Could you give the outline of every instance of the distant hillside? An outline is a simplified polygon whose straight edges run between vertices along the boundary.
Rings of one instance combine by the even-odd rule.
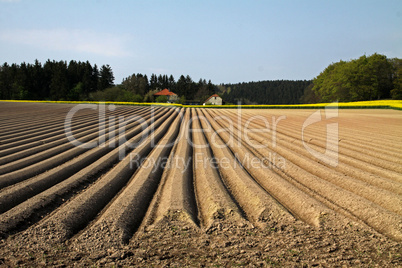
[[[306,88],[311,85],[312,81],[302,80],[293,81],[289,80],[275,80],[273,81],[265,81],[231,84],[223,84],[218,87],[222,94],[223,99],[227,103],[231,103],[236,104],[239,100],[243,104],[299,104]]]

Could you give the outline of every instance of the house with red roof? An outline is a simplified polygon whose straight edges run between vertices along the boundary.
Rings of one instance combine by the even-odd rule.
[[[174,102],[178,100],[179,99],[178,95],[172,92],[168,89],[165,88],[165,89],[154,94],[155,97],[162,96],[167,96],[168,100],[168,102]]]
[[[204,105],[222,105],[222,99],[219,95],[215,94],[214,94],[208,98],[204,103]]]

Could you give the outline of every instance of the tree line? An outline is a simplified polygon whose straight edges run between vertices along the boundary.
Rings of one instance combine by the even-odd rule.
[[[201,79],[197,82],[193,81],[189,75],[181,75],[176,82],[173,75],[160,75],[152,74],[149,80],[147,75],[137,73],[123,79],[122,84],[114,85],[114,77],[112,69],[109,65],[103,65],[99,68],[95,65],[90,64],[88,61],[84,62],[78,61],[46,61],[43,65],[36,59],[33,64],[28,63],[14,64],[3,63],[0,67],[0,99],[33,100],[69,100],[76,101],[80,100],[113,101],[135,101],[139,102],[146,101],[152,102],[154,99],[153,94],[165,88],[169,89],[180,96],[183,103],[186,100],[197,100],[201,102],[216,92],[217,88],[210,80]]]
[[[112,68],[108,65],[102,65],[99,70],[96,64],[92,66],[89,62],[78,62],[73,60],[68,63],[65,61],[47,61],[42,65],[37,59],[34,64],[25,63],[17,64],[10,64],[4,63],[0,68],[0,99],[7,99],[36,100],[85,100],[89,98],[90,93],[105,89],[113,85],[114,79]]]
[[[299,80],[295,81],[287,80],[274,80],[272,81],[265,81],[231,84],[223,84],[219,86],[222,93],[223,91],[222,97],[227,102],[237,104],[237,103],[248,104],[296,104],[300,103],[300,100],[304,93],[305,88],[313,82],[305,80]]]
[[[397,58],[390,59],[383,55],[374,54],[349,61],[341,61],[331,64],[313,80],[278,80],[216,85],[211,82],[201,78],[197,83],[188,75],[181,75],[177,81],[172,75],[152,74],[148,80],[148,76],[140,73],[130,75],[119,84],[115,85],[112,68],[108,65],[103,65],[99,68],[87,62],[73,61],[46,61],[43,65],[37,60],[33,63],[10,64],[4,63],[0,68],[0,99],[43,100],[76,100],[154,102],[154,93],[166,88],[180,96],[179,102],[184,103],[189,100],[201,103],[214,93],[219,94],[225,103],[260,104],[288,104],[311,103],[339,101],[355,101],[394,98],[402,100],[402,60]]]
[[[181,75],[177,81],[175,79],[172,75],[161,75],[151,74],[149,81],[147,75],[139,74],[134,74],[124,79],[120,85],[116,85],[114,89],[109,89],[126,93],[131,94],[131,98],[136,101],[140,101],[149,102],[155,101],[153,94],[165,88],[166,88],[180,96],[180,102],[184,103],[187,100],[193,100],[201,102],[207,99],[208,97],[217,92],[217,85],[212,84],[211,80],[207,81],[201,78],[198,82],[193,81],[189,75]]]
[[[223,98],[225,101],[235,103],[240,102],[244,104],[288,104],[311,103],[342,101],[340,102],[371,100],[384,99],[402,99],[402,60],[397,58],[390,59],[383,55],[376,53],[370,56],[363,55],[359,58],[348,61],[341,61],[331,64],[315,78],[311,81],[292,81],[288,80],[266,81],[232,84],[220,85]]]

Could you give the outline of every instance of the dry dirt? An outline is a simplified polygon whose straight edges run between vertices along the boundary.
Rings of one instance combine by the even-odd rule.
[[[402,267],[402,111],[388,110],[262,110],[189,109],[123,106],[79,106],[62,104],[15,103],[0,102],[0,267],[33,266],[120,266],[229,267],[238,266],[281,267],[340,266],[375,267]]]

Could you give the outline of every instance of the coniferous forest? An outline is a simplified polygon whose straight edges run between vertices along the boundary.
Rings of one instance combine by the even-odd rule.
[[[304,90],[313,82],[304,80],[295,81],[287,80],[276,80],[272,81],[267,81],[253,82],[234,84],[220,85],[224,93],[222,96],[225,101],[235,104],[239,102],[243,104],[299,104],[300,100],[304,93]]]
[[[109,65],[104,65],[99,69],[96,64],[93,66],[88,62],[81,62],[71,61],[68,63],[64,61],[47,61],[42,65],[37,59],[34,64],[25,63],[8,65],[10,64],[5,63],[1,66],[0,73],[0,99],[42,100],[77,100],[86,99],[90,93],[105,89],[113,86],[114,79],[112,70]]]
[[[316,77],[312,80],[278,80],[215,85],[210,81],[201,78],[197,83],[188,75],[181,75],[177,81],[172,75],[151,74],[150,78],[140,73],[130,75],[119,84],[114,84],[114,76],[111,66],[103,65],[99,67],[88,62],[72,61],[47,61],[43,64],[37,60],[32,64],[28,63],[14,64],[3,63],[0,67],[0,99],[11,100],[72,100],[155,102],[154,94],[160,90],[167,88],[178,95],[180,104],[188,101],[201,103],[214,93],[219,94],[227,104],[288,104],[311,103],[338,101],[354,101],[384,99],[402,99],[402,60],[397,58],[390,59],[383,55],[375,54],[348,61],[341,61],[331,64]]]

